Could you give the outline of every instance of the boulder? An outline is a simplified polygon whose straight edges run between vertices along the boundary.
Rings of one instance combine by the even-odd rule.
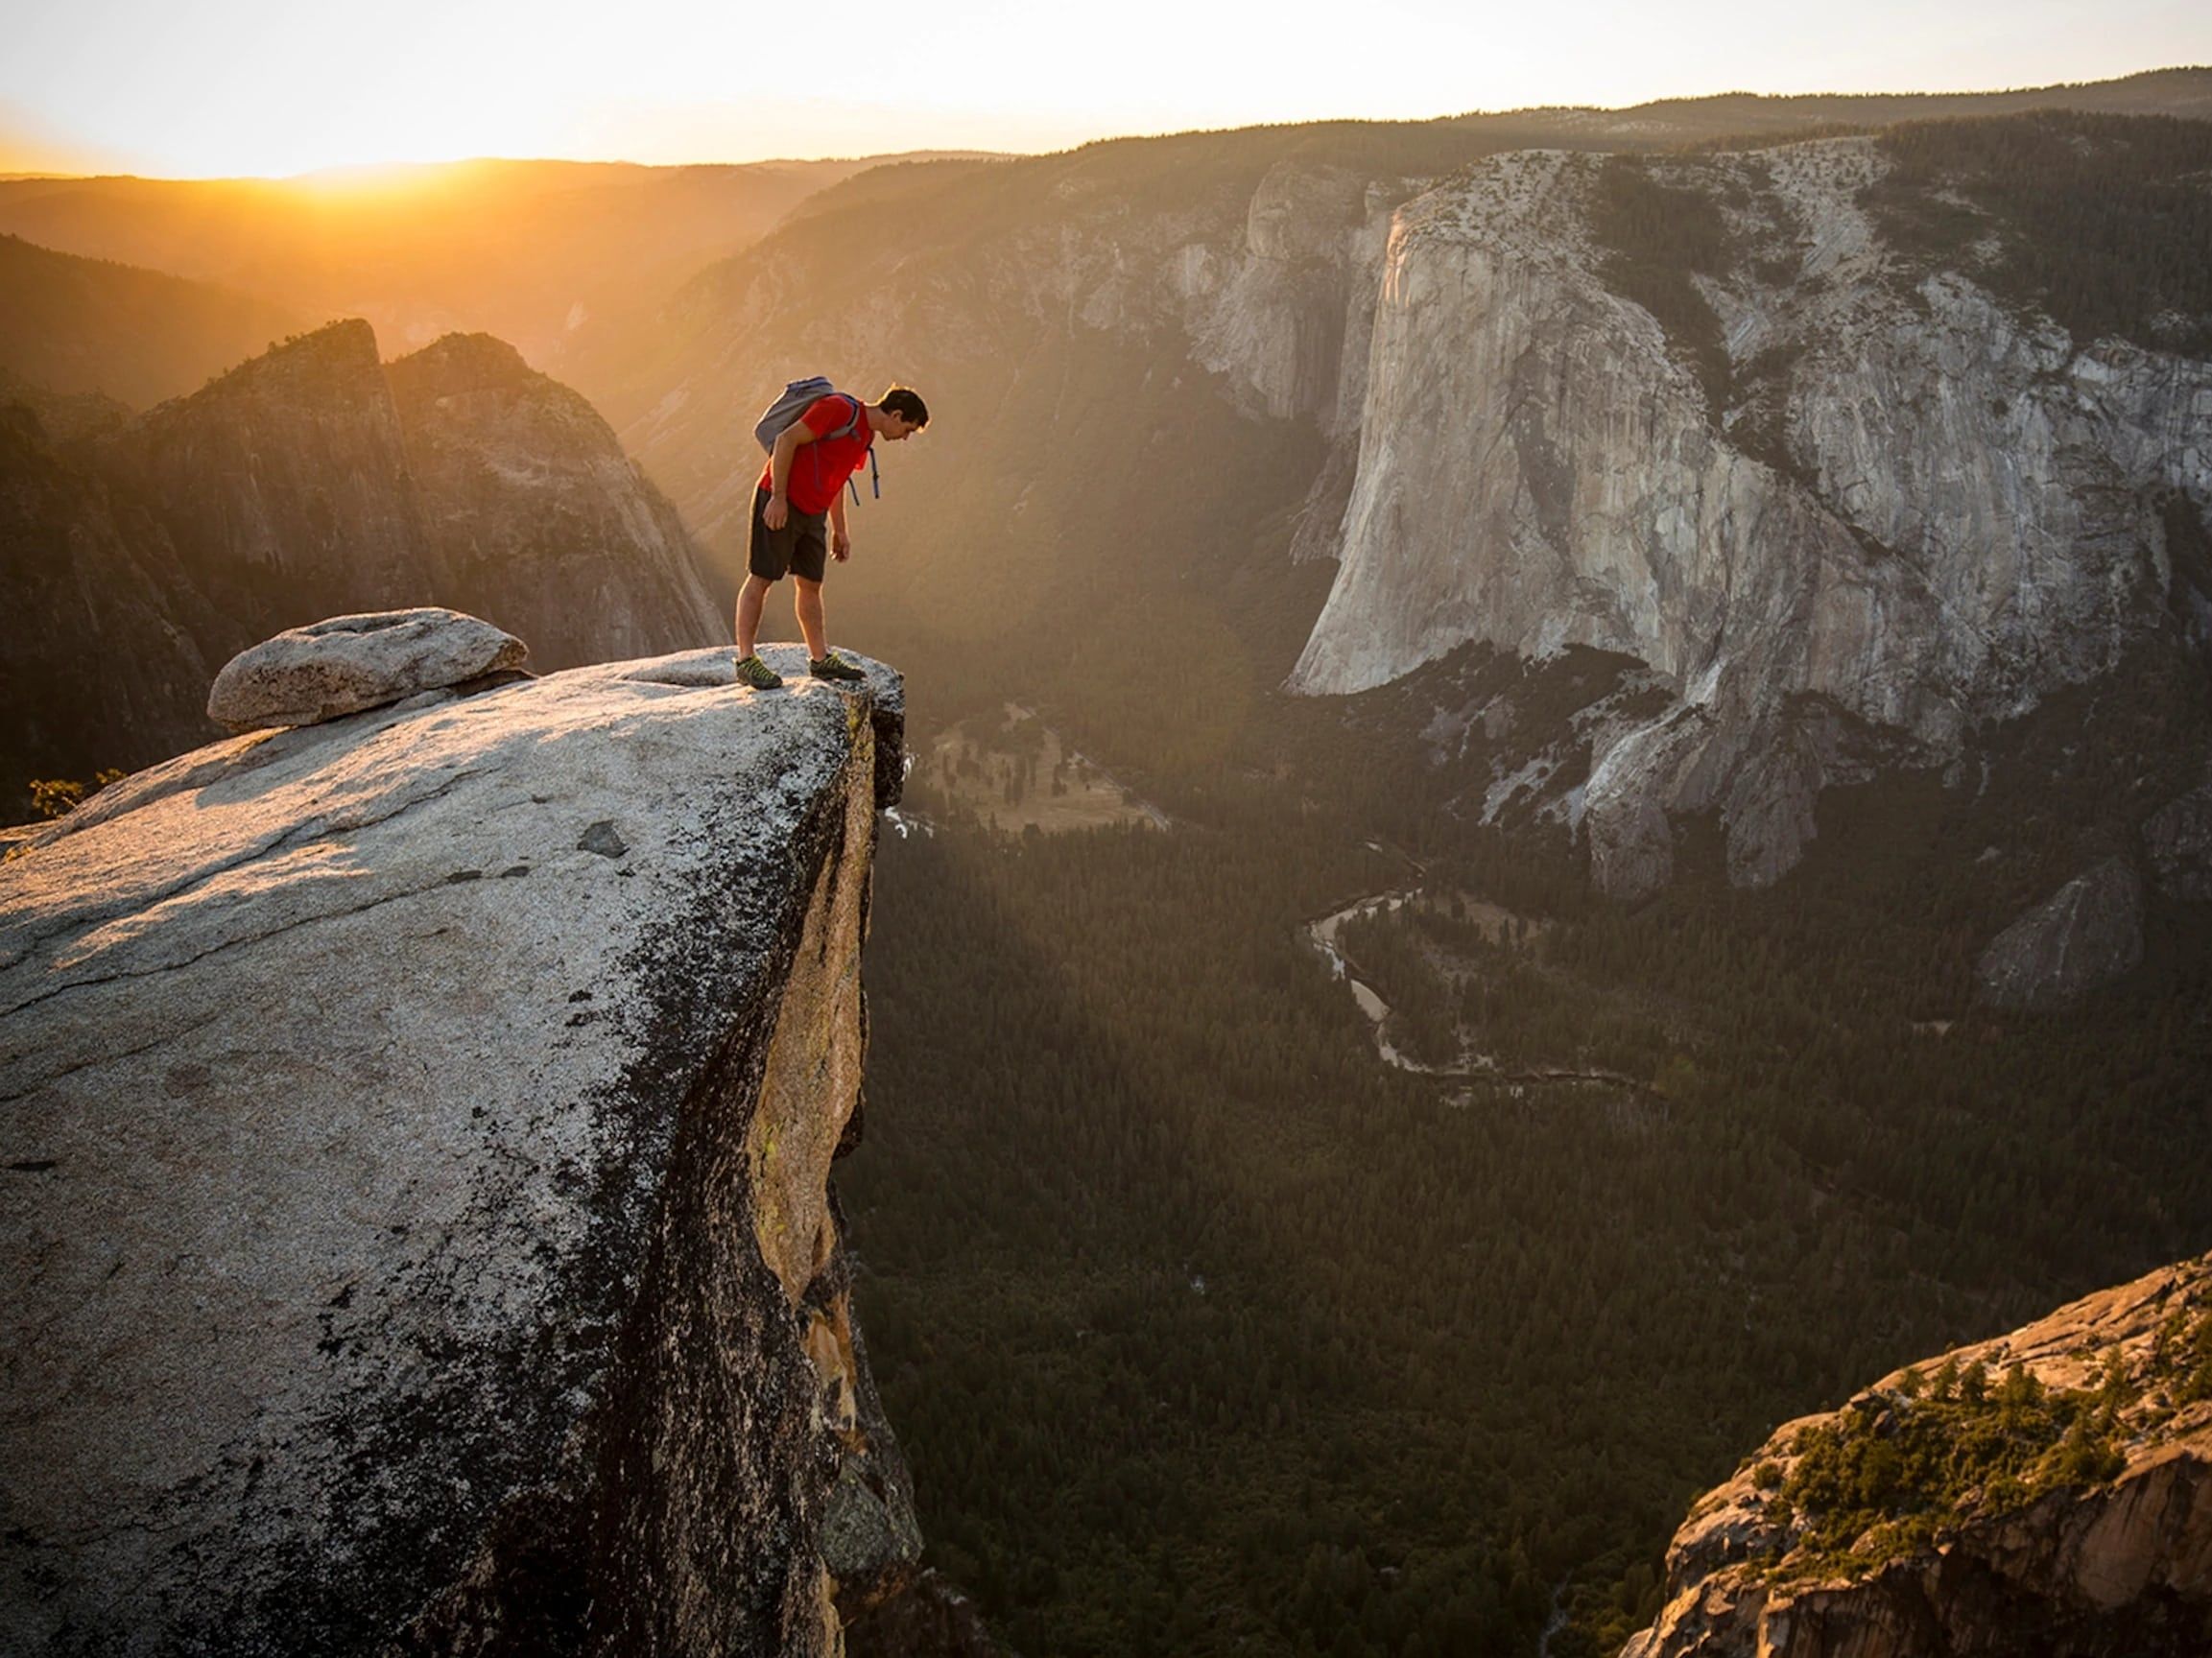
[[[1978,995],[1988,1006],[2020,1010],[2050,1010],[2069,1007],[2132,970],[2143,956],[2143,895],[2141,883],[2126,860],[2115,856],[2086,871],[2013,922],[1986,947],[1977,965]]]
[[[283,632],[233,657],[218,675],[208,696],[207,717],[236,732],[313,724],[401,700],[417,694],[461,685],[519,665],[528,651],[522,641],[475,617],[437,606],[335,617]]]
[[[819,1654],[838,1648],[841,1617],[901,1587],[919,1553],[908,1480],[865,1368],[829,1165],[853,1133],[866,1028],[858,969],[877,815],[877,730],[896,705],[897,675],[875,664],[855,692],[804,678],[792,647],[789,689],[760,695],[733,683],[730,651],[594,668],[218,743],[111,786],[0,864],[0,1650],[18,1654],[570,1652]]]

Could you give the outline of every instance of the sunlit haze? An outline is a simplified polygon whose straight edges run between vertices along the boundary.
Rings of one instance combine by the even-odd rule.
[[[1736,0],[1536,7],[1439,0],[1292,1],[1261,7],[1132,0],[1109,9],[1065,10],[993,0],[822,10],[650,0],[622,7],[495,0],[398,0],[361,10],[262,0],[36,0],[12,17],[0,79],[0,169],[128,170],[162,176],[286,175],[335,165],[492,155],[679,161],[734,161],[951,148],[1039,151],[1117,134],[1336,117],[1400,119],[1541,105],[1618,105],[1739,89],[1771,92],[1984,89],[2105,78],[2149,68],[2212,60],[2212,9],[2191,0],[1873,0],[1814,11]]]

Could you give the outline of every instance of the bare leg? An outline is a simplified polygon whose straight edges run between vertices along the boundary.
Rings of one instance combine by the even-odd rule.
[[[821,582],[794,575],[796,615],[812,661],[820,661],[828,655]]]
[[[735,619],[735,633],[738,660],[754,653],[758,628],[766,597],[772,583],[759,576],[749,574],[738,596]]]

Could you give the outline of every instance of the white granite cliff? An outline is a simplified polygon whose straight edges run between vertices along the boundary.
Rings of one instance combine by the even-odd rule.
[[[1654,165],[1661,181],[1725,201],[1730,231],[1758,254],[1698,288],[1720,321],[1732,386],[1720,408],[1650,312],[1608,288],[1590,219],[1602,156],[1529,152],[1487,159],[1397,213],[1383,272],[1338,580],[1290,681],[1301,693],[1347,694],[1391,681],[1472,640],[1534,657],[1578,643],[1640,657],[1673,695],[1664,711],[1602,734],[1577,811],[1601,882],[1618,891],[1649,890],[1672,871],[1669,812],[1722,811],[1734,879],[1772,880],[1802,854],[1819,788],[1891,758],[1942,764],[1962,752],[1978,723],[2023,713],[2055,689],[2109,673],[2165,611],[2171,578],[2159,509],[2176,495],[2200,516],[2212,501],[2212,364],[2083,340],[2004,307],[1963,272],[1915,272],[1885,244],[1858,198],[1885,165],[1871,139],[1841,139]]]

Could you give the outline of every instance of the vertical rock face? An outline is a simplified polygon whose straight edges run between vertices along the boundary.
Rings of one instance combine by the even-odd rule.
[[[224,657],[200,642],[228,635],[165,539],[116,499],[103,482],[59,452],[36,417],[20,408],[0,410],[0,597],[11,618],[8,646],[0,660],[0,815],[18,816],[31,778],[85,777],[100,768],[130,769],[203,742],[209,731],[202,712],[206,687]]]
[[[588,670],[218,744],[125,781],[37,836],[0,871],[0,1107],[11,1150],[0,1199],[11,1294],[0,1338],[0,1644],[12,1652],[831,1652],[843,1619],[903,1577],[918,1551],[909,1490],[853,1330],[830,1161],[852,1137],[866,1026],[859,977],[883,738],[897,735],[898,682],[882,668],[850,699],[808,682],[768,698],[734,687],[725,651]]]
[[[423,540],[419,507],[408,474],[402,432],[369,324],[356,320],[332,325],[256,358],[193,396],[164,406],[102,445],[103,465],[162,525],[182,564],[238,630],[237,647],[319,616],[389,607],[391,595],[420,581]]]
[[[2175,897],[2199,902],[2212,900],[2212,780],[2171,800],[2145,822],[2142,832],[2146,851],[2160,887]]]
[[[654,652],[716,636],[721,621],[701,579],[697,557],[673,507],[623,453],[612,432],[583,396],[527,366],[513,347],[485,335],[455,335],[390,365],[387,371],[442,601],[476,615],[512,617],[541,667],[558,668]]]
[[[1194,245],[1178,270],[1188,273],[1186,324],[1197,363],[1229,376],[1249,407],[1272,418],[1313,417],[1332,436],[1357,417],[1362,356],[1346,361],[1347,343],[1364,339],[1388,217],[1363,178],[1347,169],[1285,161],[1264,174],[1248,206],[1243,244],[1218,258]]]
[[[2212,366],[2019,320],[1958,271],[1910,277],[1860,203],[1886,165],[1870,140],[1847,139],[1654,167],[1668,188],[1720,215],[1750,257],[1694,286],[1720,331],[1713,362],[1701,366],[1651,311],[1613,291],[1594,226],[1605,158],[1541,152],[1496,157],[1400,210],[1385,265],[1340,576],[1290,682],[1308,694],[1349,693],[1387,682],[1472,640],[1535,657],[1580,644],[1636,656],[1666,677],[1673,705],[1595,756],[1584,805],[1599,875],[1617,889],[1646,889],[1671,868],[1666,813],[1721,809],[1736,879],[1771,880],[1800,855],[1819,786],[1888,757],[1952,758],[1976,722],[2024,713],[2056,689],[2111,673],[2131,644],[2165,624],[2172,578],[2164,513],[2176,499],[2199,523],[2212,500]]]
[[[1986,948],[1976,968],[1981,999],[2001,1008],[2042,1009],[2067,1007],[2132,970],[2143,957],[2143,885],[2126,861],[2115,857],[2083,873],[2009,926]]]

